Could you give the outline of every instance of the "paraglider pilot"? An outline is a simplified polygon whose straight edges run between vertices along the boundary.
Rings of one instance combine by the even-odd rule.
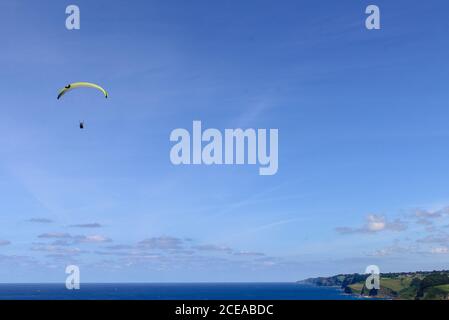
[[[85,82],[76,82],[68,85],[59,91],[59,93],[57,97],[58,100],[64,95],[68,92],[74,89],[85,87],[92,88],[96,89],[102,92],[105,98],[108,98],[108,93],[105,89],[98,85],[93,83]],[[80,129],[84,129],[84,121],[80,121],[79,123],[79,127]]]

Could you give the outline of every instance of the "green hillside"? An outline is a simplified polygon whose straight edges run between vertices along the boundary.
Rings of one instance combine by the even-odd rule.
[[[365,285],[368,275],[364,274],[342,274],[330,277],[311,278],[299,282],[305,284],[311,284],[319,286],[337,286],[342,288],[345,293],[369,297],[409,300],[449,300],[449,271],[434,271],[430,272],[420,271],[419,272],[399,273],[391,273],[381,274],[380,281],[380,290],[368,290]]]

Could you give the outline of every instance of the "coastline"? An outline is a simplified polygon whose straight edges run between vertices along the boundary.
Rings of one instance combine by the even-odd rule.
[[[327,277],[310,278],[297,282],[300,284],[309,284],[321,287],[339,287],[347,294],[366,299],[399,300],[449,300],[449,270],[443,270],[441,271],[424,271],[410,272],[388,273],[380,274],[379,279],[380,287],[377,289],[367,289],[366,282],[370,275],[366,274],[343,274]]]

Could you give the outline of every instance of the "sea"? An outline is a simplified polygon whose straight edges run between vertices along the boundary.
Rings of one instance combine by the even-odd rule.
[[[347,300],[362,299],[355,296],[344,294],[340,288],[330,287],[322,287],[293,283],[121,283],[117,284],[81,283],[79,290],[67,290],[64,284],[0,284],[0,300]]]

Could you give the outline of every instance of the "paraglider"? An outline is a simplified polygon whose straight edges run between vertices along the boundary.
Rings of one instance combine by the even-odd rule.
[[[67,85],[62,89],[61,89],[57,97],[58,100],[69,91],[73,90],[73,89],[85,87],[88,88],[93,88],[98,90],[102,92],[106,99],[107,97],[108,99],[108,94],[106,90],[100,86],[96,84],[87,82],[78,82]]]
[[[87,88],[91,88],[99,90],[103,94],[105,98],[108,98],[108,92],[102,87],[96,84],[88,82],[76,82],[68,85],[59,91],[59,93],[57,97],[58,100],[68,92],[74,89],[79,88],[83,88],[83,87]],[[84,121],[80,121],[79,125],[80,129],[84,129]]]

